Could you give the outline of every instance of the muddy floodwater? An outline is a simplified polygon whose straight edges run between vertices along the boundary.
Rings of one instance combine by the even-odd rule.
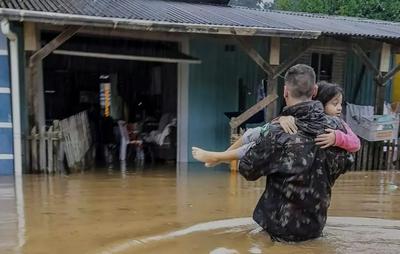
[[[120,253],[207,253],[214,254],[253,253],[294,253],[298,254],[313,253],[400,253],[400,172],[351,172],[340,177],[335,186],[328,221],[322,238],[298,244],[285,244],[271,242],[269,238],[251,219],[252,212],[264,188],[265,182],[264,178],[256,182],[248,182],[236,174],[232,174],[227,167],[205,168],[200,164],[181,164],[137,168],[132,167],[122,171],[118,169],[104,170],[99,169],[65,176],[28,175],[18,178],[0,176],[0,253],[54,254],[75,253],[103,254]]]

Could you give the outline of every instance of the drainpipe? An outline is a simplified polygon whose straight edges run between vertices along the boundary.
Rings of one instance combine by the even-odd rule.
[[[17,35],[13,32],[11,30],[9,21],[6,19],[1,20],[1,30],[4,35],[9,39],[10,51],[11,84],[12,105],[13,133],[14,160],[14,175],[18,176],[22,175],[22,150],[21,127],[20,104],[20,90],[19,69],[18,48],[18,44]]]

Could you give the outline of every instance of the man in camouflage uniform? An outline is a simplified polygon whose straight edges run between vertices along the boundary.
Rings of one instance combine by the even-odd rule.
[[[317,90],[315,83],[315,74],[312,68],[306,65],[297,65],[290,68],[285,75],[284,97],[288,106],[284,109],[281,115],[290,115],[295,117],[298,130],[296,134],[286,134],[279,124],[271,124],[265,136],[260,137],[255,144],[240,161],[239,172],[248,180],[253,181],[263,176],[267,176],[266,188],[255,209],[253,217],[258,224],[267,231],[273,240],[294,241],[303,241],[319,237],[325,225],[331,197],[331,189],[336,179],[350,167],[353,159],[352,155],[341,149],[334,147],[323,149],[316,145],[314,140],[318,134],[323,134],[325,129],[337,129],[346,132],[339,118],[325,115],[323,105],[318,101],[312,101],[312,97],[316,94]]]

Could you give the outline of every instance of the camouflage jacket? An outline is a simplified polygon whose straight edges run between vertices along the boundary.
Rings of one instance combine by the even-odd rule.
[[[282,115],[290,115],[295,117],[299,133],[292,135],[285,133],[279,124],[272,124],[267,134],[257,140],[256,145],[251,148],[241,160],[239,166],[240,173],[248,180],[256,180],[262,176],[267,176],[266,183],[266,188],[255,209],[253,216],[254,220],[269,233],[272,239],[290,241],[301,241],[319,237],[325,225],[327,216],[327,210],[330,204],[332,186],[339,175],[344,173],[351,166],[353,159],[351,154],[341,149],[334,147],[323,149],[316,145],[314,140],[316,136],[323,133],[326,128],[337,129],[346,132],[339,118],[327,116],[321,103],[317,101],[309,101],[285,108]]]

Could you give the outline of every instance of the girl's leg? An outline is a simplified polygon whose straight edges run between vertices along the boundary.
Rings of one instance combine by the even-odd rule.
[[[206,166],[211,167],[216,165],[222,162],[229,162],[229,161],[241,159],[246,153],[254,144],[254,141],[253,143],[247,144],[240,147],[236,149],[229,150],[222,152],[216,152],[208,151],[195,147],[192,148],[192,153],[194,158],[198,160],[206,163]]]
[[[243,135],[242,137],[241,137],[230,146],[226,151],[228,151],[236,149],[242,146],[256,141],[261,135],[262,127],[254,127],[256,128],[251,128],[247,130],[246,131]]]
[[[195,159],[206,163],[218,163],[224,161],[236,160],[238,156],[236,149],[224,151],[225,152],[214,152],[201,149],[196,147],[192,147],[192,154]]]
[[[226,151],[233,150],[238,148],[243,145],[243,136],[241,137],[230,146]]]
[[[227,162],[228,163],[233,160],[237,160],[243,157],[246,152],[250,149],[250,147],[254,145],[254,141],[258,139],[261,135],[262,127],[257,127],[249,129],[244,133],[242,137],[241,137],[224,152],[217,152],[207,151],[196,147],[192,147],[192,154],[194,158],[200,161],[205,162],[207,167],[211,167],[223,162]]]

